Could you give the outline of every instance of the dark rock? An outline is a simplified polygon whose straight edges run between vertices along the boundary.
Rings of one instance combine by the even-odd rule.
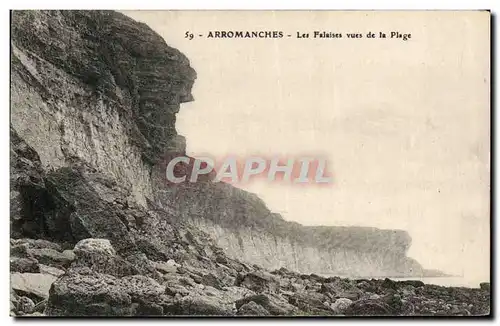
[[[63,247],[61,244],[46,240],[47,239],[38,239],[23,238],[19,239],[11,239],[11,245],[14,246],[22,244],[27,244],[28,248],[33,249],[52,249],[58,251],[63,251]]]
[[[190,294],[190,291],[183,286],[179,284],[166,284],[165,287],[165,293],[171,296],[175,296],[176,294],[180,294],[181,296],[185,296]]]
[[[39,312],[36,312],[22,316],[25,317],[42,317],[47,315],[44,314]]]
[[[43,180],[44,172],[37,152],[22,139],[17,133],[15,129],[11,126],[10,131],[11,146],[10,153],[10,163],[11,171],[10,175],[11,195],[11,237],[18,238],[25,236],[39,237],[45,235],[45,227],[42,217],[38,208],[42,203],[46,203],[45,192],[45,185]]]
[[[379,300],[366,299],[355,302],[346,309],[345,313],[346,315],[367,316],[373,316],[392,315],[392,310],[387,304]]]
[[[250,302],[254,302],[262,306],[268,306],[270,303],[270,299],[267,295],[261,294],[257,294],[259,295],[254,295],[246,297],[235,302],[236,308],[238,309],[243,305]]]
[[[88,270],[80,269],[81,274],[74,271],[59,278],[53,285],[50,290],[50,297],[47,305],[46,312],[48,315],[59,316],[127,316],[132,314],[131,306],[132,302],[131,296],[127,293],[119,279],[109,275],[95,273]]]
[[[359,283],[337,277],[335,277],[326,279],[324,283],[321,284],[320,292],[326,295],[333,300],[339,298],[346,298],[355,301],[361,297],[362,293],[361,289],[363,285],[362,281]]]
[[[362,299],[355,302],[345,311],[346,315],[372,315],[376,316],[381,315],[399,315],[402,313],[403,305],[401,298],[397,295],[393,295],[391,294],[386,296],[375,299]]]
[[[35,312],[43,313],[46,307],[47,303],[47,299],[45,299],[40,301],[39,301],[35,306],[33,310]]]
[[[161,307],[154,301],[164,293],[165,288],[150,278],[140,275],[127,276],[120,278],[109,275],[97,273],[85,268],[76,268],[69,271],[69,273],[59,278],[53,285],[50,291],[50,297],[46,311],[49,315],[68,316],[114,316],[153,313],[158,313]]]
[[[490,288],[490,283],[486,282],[482,282],[484,283],[480,283],[480,287],[481,289],[486,291],[490,291],[491,287]]]
[[[279,283],[272,274],[261,271],[257,271],[255,272],[247,273],[237,280],[238,284],[256,292],[275,292],[279,287]]]
[[[224,284],[220,281],[218,277],[211,273],[204,275],[201,278],[201,284],[208,285],[213,287],[217,289],[222,289],[224,286]]]
[[[11,245],[10,252],[11,256],[23,257],[27,257],[28,253],[29,245],[25,243],[21,244],[15,245]]]
[[[10,311],[15,313],[17,310],[17,306],[19,302],[19,297],[11,288],[10,295]]]
[[[251,295],[236,301],[235,304],[237,309],[250,302],[254,302],[262,307],[272,315],[282,315],[280,316],[289,315],[295,313],[297,309],[284,300],[276,296],[270,295],[258,294],[256,295]]]
[[[385,278],[381,285],[383,288],[395,290],[397,289],[397,283],[394,281],[388,278]]]
[[[353,301],[349,299],[345,298],[338,298],[340,299],[336,299],[335,302],[332,303],[330,307],[335,314],[344,314],[348,308],[352,305]]]
[[[188,295],[175,302],[165,313],[172,315],[185,315],[220,316],[233,315],[234,313],[230,305],[220,303],[220,301],[213,297],[205,297],[197,295]]]
[[[324,304],[329,299],[324,295],[317,292],[301,292],[293,294],[289,299],[289,303],[297,307],[302,311],[308,314],[313,315],[326,315],[331,314],[330,308]]]
[[[313,273],[309,275],[309,279],[314,281],[317,282],[321,283],[326,279],[323,277]]]
[[[88,173],[75,168],[61,168],[47,175],[47,181],[53,188],[57,190],[58,195],[66,201],[72,203],[74,207],[74,211],[68,218],[72,234],[75,239],[80,240],[88,238],[109,239],[117,251],[131,252],[136,248],[127,227],[121,217],[122,212],[119,206],[110,204],[101,195],[108,179],[104,178],[98,178],[95,173]],[[115,192],[118,193],[120,189],[116,188]]]
[[[228,262],[228,258],[223,255],[218,255],[215,260],[216,262],[222,264],[227,264]]]
[[[339,289],[335,287],[336,286],[332,283],[323,283],[321,286],[320,291],[321,293],[328,294],[336,295],[337,292],[339,292]]]
[[[169,260],[166,262],[158,262],[154,263],[154,267],[158,270],[163,273],[176,273],[178,268],[181,265],[177,264],[174,260]]]
[[[163,315],[163,307],[160,305],[156,303],[150,302],[146,303],[143,303],[139,305],[134,313],[134,315],[143,316],[159,316]]]
[[[246,316],[269,316],[270,314],[267,310],[260,305],[254,302],[255,301],[251,301],[245,304],[244,304],[238,308],[237,315]]]
[[[362,293],[358,291],[354,292],[355,291],[347,291],[345,292],[337,292],[335,296],[335,298],[346,298],[351,300],[354,301],[358,300],[362,295]]]
[[[11,226],[13,222],[14,224],[18,223],[22,219],[22,215],[23,200],[22,196],[20,192],[13,189],[10,193],[10,214]]]
[[[157,270],[155,265],[153,261],[149,260],[147,256],[143,253],[135,252],[130,254],[123,258],[119,257],[116,258],[117,261],[121,261],[126,260],[122,263],[122,267],[120,270],[120,275],[141,274],[157,280],[161,280],[161,273]]]
[[[53,266],[68,267],[74,259],[73,257],[64,253],[59,252],[53,249],[46,248],[44,249],[28,249],[27,254],[37,259],[40,263]]]
[[[28,273],[36,273],[40,272],[40,268],[36,259],[32,258],[25,258],[11,257],[10,262],[10,268],[11,272]]]
[[[121,286],[124,288],[126,293],[131,296],[132,300],[144,300],[154,298],[159,296],[165,292],[165,286],[161,285],[156,281],[152,279],[142,275],[133,275],[131,276],[126,276],[120,279]]]
[[[35,305],[33,301],[30,298],[23,296],[18,299],[17,309],[17,313],[20,314],[21,312],[24,314],[29,314],[33,312],[35,307]]]
[[[203,277],[199,275],[195,274],[190,274],[190,276],[193,280],[195,282],[201,284],[203,281]]]
[[[398,284],[401,285],[408,285],[417,288],[425,286],[424,282],[417,280],[405,280],[403,281],[399,281]]]
[[[91,238],[82,240],[77,243],[73,251],[76,258],[74,265],[74,267],[89,267],[95,272],[117,276],[124,276],[137,274],[138,272],[137,268],[121,257],[117,255],[109,240],[103,239],[95,239]]]

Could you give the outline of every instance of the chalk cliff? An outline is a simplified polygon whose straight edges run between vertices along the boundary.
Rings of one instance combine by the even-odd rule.
[[[260,198],[253,194],[224,183],[205,183],[187,184],[166,188],[159,196],[160,202],[174,209],[177,215],[190,222],[211,235],[219,246],[230,256],[271,269],[278,269],[283,267],[304,273],[313,273],[355,276],[383,276],[422,275],[423,269],[417,262],[405,255],[411,243],[411,239],[405,231],[397,230],[382,230],[375,228],[357,227],[308,226],[286,221],[278,214],[271,212]]]

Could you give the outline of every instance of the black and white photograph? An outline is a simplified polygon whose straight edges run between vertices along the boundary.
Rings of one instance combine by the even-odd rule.
[[[10,273],[10,316],[16,319],[62,317],[337,317],[491,317],[491,157],[491,50],[492,12],[486,10],[258,10],[10,10],[9,193]]]

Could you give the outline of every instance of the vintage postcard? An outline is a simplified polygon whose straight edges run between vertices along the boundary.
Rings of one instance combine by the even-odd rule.
[[[338,316],[488,316],[490,312],[490,11],[174,11],[20,10],[11,12],[10,74],[10,316]]]

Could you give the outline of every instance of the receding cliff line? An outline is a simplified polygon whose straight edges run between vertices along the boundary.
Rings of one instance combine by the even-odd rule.
[[[407,232],[399,230],[386,230],[364,227],[340,227],[326,226],[310,227],[286,221],[278,214],[271,212],[259,197],[224,183],[212,183],[208,181],[195,184],[183,184],[175,186],[165,187],[163,191],[157,192],[158,199],[164,206],[169,207],[183,220],[187,220],[209,233],[230,256],[263,266],[270,269],[277,269],[284,267],[304,273],[314,273],[357,276],[422,276],[424,271],[417,261],[405,256],[412,240]]]

